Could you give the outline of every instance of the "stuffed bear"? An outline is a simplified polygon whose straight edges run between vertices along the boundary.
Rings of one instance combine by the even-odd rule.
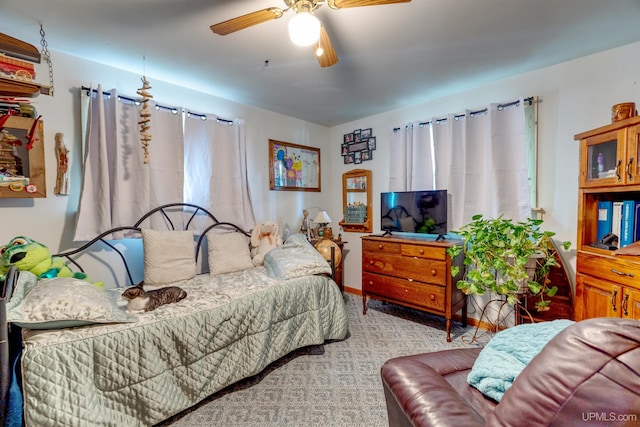
[[[283,244],[282,240],[279,234],[277,222],[264,222],[256,225],[252,231],[251,236],[251,253],[254,266],[262,265],[264,260],[264,255],[272,249]]]
[[[74,273],[65,263],[63,258],[59,257],[52,257],[48,247],[29,238],[22,236],[14,237],[8,244],[0,247],[0,280],[4,277],[11,266],[16,266],[19,270],[32,272],[39,278],[72,277],[83,280],[87,278],[87,274],[80,272]]]

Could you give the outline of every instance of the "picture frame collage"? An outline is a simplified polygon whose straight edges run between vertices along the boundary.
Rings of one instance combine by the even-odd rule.
[[[376,138],[372,132],[372,128],[354,130],[352,133],[344,134],[341,146],[341,151],[343,158],[345,164],[358,164],[373,159],[373,153],[376,149]]]

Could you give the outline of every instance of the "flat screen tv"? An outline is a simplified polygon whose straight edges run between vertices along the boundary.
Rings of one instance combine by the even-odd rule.
[[[386,234],[398,232],[403,233],[436,234],[438,239],[443,238],[447,231],[447,190],[430,190],[426,191],[386,192],[381,193],[381,228]]]

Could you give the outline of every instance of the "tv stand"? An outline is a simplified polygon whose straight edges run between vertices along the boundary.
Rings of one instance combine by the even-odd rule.
[[[463,326],[467,325],[467,298],[455,285],[461,277],[463,269],[463,257],[459,256],[452,260],[446,251],[450,246],[462,244],[462,240],[437,240],[412,237],[400,237],[396,236],[383,237],[379,236],[362,236],[362,285],[363,315],[367,310],[367,297],[421,310],[445,317],[447,342],[451,342],[450,331],[452,317],[461,309]],[[451,265],[461,266],[459,276],[451,277]]]

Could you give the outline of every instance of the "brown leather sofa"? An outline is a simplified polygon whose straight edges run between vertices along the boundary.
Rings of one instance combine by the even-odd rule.
[[[381,371],[390,427],[409,426],[449,426],[462,427],[485,426],[640,426],[640,321],[614,318],[599,318],[586,320],[570,325],[551,340],[517,377],[498,405],[467,383],[467,376],[481,350],[477,348],[447,350],[391,359],[382,366]]]

